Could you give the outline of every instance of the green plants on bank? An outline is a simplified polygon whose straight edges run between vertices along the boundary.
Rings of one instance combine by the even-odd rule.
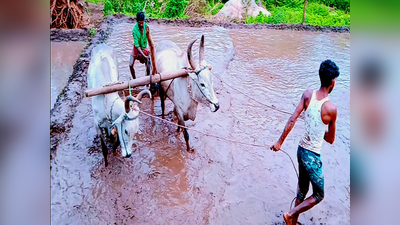
[[[215,15],[221,10],[224,5],[224,3],[219,3],[219,2],[215,5],[214,5],[213,9],[212,7],[210,11],[211,15]]]
[[[96,29],[92,27],[91,29],[90,27],[90,35],[93,37],[96,33]]]
[[[268,10],[272,10],[276,7],[279,7],[286,6],[290,8],[302,7],[303,3],[304,5],[304,0],[263,0],[263,5],[265,5]],[[346,12],[350,12],[350,0],[308,0],[308,3],[316,3],[330,7]]]
[[[186,0],[169,0],[164,11],[163,16],[167,18],[175,18],[183,16],[183,13],[188,3]]]
[[[322,26],[350,26],[350,15],[340,10],[330,10],[330,8],[324,5],[317,3],[309,3],[307,7],[306,14],[306,24]],[[271,15],[268,17],[260,14],[256,17],[251,17],[247,18],[245,22],[249,24],[254,23],[261,23],[278,24],[282,23],[291,24],[301,23],[303,15],[303,7],[292,8],[285,6],[279,6],[271,10]]]
[[[105,2],[105,0],[84,0],[87,2],[95,4],[104,4]]]
[[[190,0],[104,0],[86,0],[90,2],[104,4],[103,12],[105,16],[120,13],[130,16],[136,16],[137,11],[141,11],[146,3],[146,16],[154,18],[179,18],[186,19],[190,17],[183,13]],[[350,26],[350,9],[349,0],[308,0],[305,24],[324,26]],[[278,24],[282,23],[291,24],[302,23],[304,0],[262,0],[263,5],[272,13],[269,17],[260,14],[255,17],[249,17],[245,19],[245,23],[261,23]],[[206,17],[216,15],[222,8],[227,0],[206,0],[207,5],[203,15]]]

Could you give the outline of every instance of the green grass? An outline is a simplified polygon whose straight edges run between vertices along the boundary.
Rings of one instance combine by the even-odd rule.
[[[350,7],[349,0],[308,0],[306,18],[305,24],[325,26],[350,26]],[[271,12],[271,16],[268,17],[261,14],[256,17],[249,17],[245,19],[245,23],[262,23],[277,24],[282,23],[291,24],[302,23],[304,0],[261,0],[265,7]],[[153,18],[180,18],[185,19],[190,18],[184,12],[189,0],[147,0],[146,10],[146,16]],[[104,4],[104,16],[120,13],[135,17],[137,12],[143,10],[146,0],[85,0],[96,4]],[[207,5],[203,15],[207,18],[218,13],[224,5],[227,0],[206,0]]]
[[[350,15],[341,10],[330,10],[329,7],[322,4],[310,2],[307,6],[306,18],[305,23],[310,25],[327,26],[350,26]],[[282,23],[291,24],[301,23],[303,16],[303,7],[297,7],[293,8],[286,6],[280,6],[274,7],[271,11],[271,15],[268,17],[261,14],[256,17],[250,17],[246,19],[246,23],[250,24],[253,23],[261,23],[278,24]]]
[[[210,13],[211,15],[215,15],[221,10],[224,5],[224,3],[219,3],[219,2],[210,9]]]
[[[87,2],[95,4],[103,4],[107,1],[105,0],[84,0]]]
[[[90,35],[93,36],[96,34],[96,29],[92,27],[91,29],[90,27]]]

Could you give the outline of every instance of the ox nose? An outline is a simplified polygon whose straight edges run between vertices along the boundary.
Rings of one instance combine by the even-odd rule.
[[[219,103],[215,103],[217,104],[214,104],[215,108],[215,112],[218,111],[218,110],[220,107]]]

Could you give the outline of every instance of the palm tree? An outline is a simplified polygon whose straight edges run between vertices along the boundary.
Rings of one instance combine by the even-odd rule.
[[[304,0],[304,8],[303,19],[302,24],[304,25],[305,24],[306,14],[307,0]]]

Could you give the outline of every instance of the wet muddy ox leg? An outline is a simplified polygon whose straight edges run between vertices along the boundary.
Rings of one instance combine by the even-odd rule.
[[[161,81],[159,84],[159,94],[161,103],[162,117],[164,120],[165,104],[166,96],[164,90],[161,85]]]
[[[185,140],[187,147],[187,151],[192,151],[190,150],[189,141],[189,136],[188,132],[186,128],[183,128],[183,132]],[[178,118],[178,124],[182,126],[185,126],[185,124],[183,116],[180,115],[182,114],[177,113],[177,111],[175,107],[174,111]],[[178,127],[178,132],[180,131],[180,127]]]
[[[179,125],[179,117],[175,106],[174,108],[174,112],[176,116],[178,119],[178,123]],[[177,131],[178,132],[180,132],[180,128],[178,125]]]
[[[108,151],[107,147],[105,143],[104,137],[102,131],[103,130],[99,127],[96,128],[98,129],[96,129],[101,142],[102,150],[105,162],[105,167],[109,166],[108,165],[107,154],[108,156]]]
[[[115,136],[113,142],[113,153],[115,153],[117,148],[120,144],[120,142],[118,136]]]

